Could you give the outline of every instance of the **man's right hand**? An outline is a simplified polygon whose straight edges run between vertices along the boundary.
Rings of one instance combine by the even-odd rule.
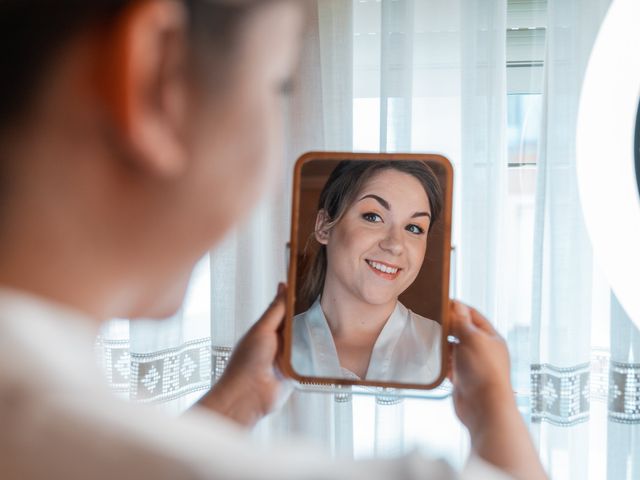
[[[451,334],[459,338],[459,343],[452,346],[450,378],[454,386],[453,400],[457,415],[469,430],[473,449],[483,459],[519,479],[543,479],[547,478],[531,440],[525,424],[517,408],[510,381],[510,365],[508,349],[505,342],[488,321],[477,311],[461,303],[452,300],[449,311],[451,326]]]

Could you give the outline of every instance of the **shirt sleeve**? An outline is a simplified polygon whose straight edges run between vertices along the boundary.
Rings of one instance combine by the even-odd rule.
[[[466,480],[509,480],[513,478],[487,462],[475,454],[471,454],[463,471],[461,474],[461,479]]]
[[[153,478],[157,480],[191,479],[196,480],[322,480],[352,480],[356,479],[379,480],[412,480],[501,479],[506,478],[482,463],[471,462],[461,474],[443,460],[431,459],[417,451],[395,459],[349,460],[336,460],[320,449],[305,445],[303,441],[273,442],[266,445],[253,439],[249,434],[222,417],[196,408],[179,418],[168,417],[143,406],[130,404],[102,396],[93,397],[89,394],[83,397],[49,399],[45,404],[40,397],[34,403],[37,408],[24,417],[31,420],[22,428],[20,437],[30,439],[27,443],[15,443],[17,455],[12,455],[14,471],[25,473],[14,478],[50,478],[110,480],[114,478]]]

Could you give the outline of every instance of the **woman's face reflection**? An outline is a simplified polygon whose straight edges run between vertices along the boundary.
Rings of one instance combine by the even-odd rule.
[[[342,218],[328,233],[326,238],[317,240],[326,245],[328,264],[326,282],[338,282],[341,287],[360,300],[370,304],[383,304],[393,301],[413,283],[421,268],[427,248],[427,234],[430,223],[430,206],[425,190],[419,181],[411,175],[390,168],[377,174],[366,183]]]

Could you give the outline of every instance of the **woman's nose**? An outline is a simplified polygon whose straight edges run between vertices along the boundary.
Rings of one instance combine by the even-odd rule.
[[[400,232],[396,231],[396,229],[390,229],[385,237],[380,241],[379,245],[381,249],[386,251],[396,256],[401,254],[404,247],[402,240],[402,236]]]

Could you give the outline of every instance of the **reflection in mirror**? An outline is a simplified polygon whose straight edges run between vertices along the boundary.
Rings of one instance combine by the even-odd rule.
[[[297,262],[296,295],[292,333],[291,366],[299,376],[404,384],[431,384],[441,376],[443,338],[441,324],[444,286],[448,281],[449,236],[445,234],[442,221],[448,170],[441,163],[417,160],[311,160],[302,165],[300,180],[297,251],[293,260]]]

